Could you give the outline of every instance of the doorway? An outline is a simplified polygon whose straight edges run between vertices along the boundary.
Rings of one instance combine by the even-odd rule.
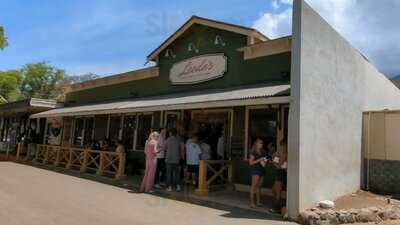
[[[164,127],[168,130],[173,128],[177,128],[179,121],[181,118],[181,113],[178,111],[166,111],[164,115]]]
[[[232,110],[227,110],[197,110],[193,111],[191,116],[192,120],[192,132],[198,134],[200,138],[210,145],[211,151],[211,159],[231,159],[230,145],[231,122]]]

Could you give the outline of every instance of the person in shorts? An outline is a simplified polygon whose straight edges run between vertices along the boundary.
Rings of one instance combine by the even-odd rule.
[[[188,139],[185,146],[186,148],[186,155],[187,173],[187,177],[190,182],[190,177],[193,185],[196,185],[199,169],[199,165],[200,155],[203,154],[198,141],[198,137],[197,135],[193,135],[190,139]]]
[[[267,160],[265,150],[264,152],[263,145],[263,140],[259,138],[258,138],[254,141],[249,158],[250,172],[251,179],[250,200],[251,204],[250,207],[254,208],[257,206],[261,206],[261,189],[263,182],[265,174],[265,168]],[[254,196],[256,196],[256,203],[254,197]]]

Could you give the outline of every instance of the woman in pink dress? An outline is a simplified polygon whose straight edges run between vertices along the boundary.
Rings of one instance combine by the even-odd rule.
[[[155,175],[157,164],[157,160],[156,156],[159,151],[157,141],[159,136],[158,132],[152,132],[149,136],[148,140],[146,141],[145,148],[146,164],[144,176],[140,187],[140,192],[153,192],[153,188]]]

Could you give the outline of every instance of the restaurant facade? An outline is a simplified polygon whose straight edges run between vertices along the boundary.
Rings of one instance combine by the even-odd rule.
[[[400,107],[400,94],[397,88],[388,80],[302,0],[294,1],[292,35],[272,40],[254,29],[193,16],[149,55],[148,60],[154,62],[154,66],[68,86],[65,90],[66,98],[64,107],[32,115],[31,120],[46,118],[47,127],[59,127],[62,131],[43,140],[45,145],[87,149],[93,141],[107,140],[111,149],[117,139],[122,140],[126,149],[126,168],[122,168],[128,175],[144,169],[144,145],[149,133],[162,127],[177,129],[180,136],[187,138],[194,133],[200,133],[212,149],[212,160],[200,164],[200,176],[208,173],[207,169],[214,163],[219,165],[212,169],[214,176],[209,180],[199,180],[199,193],[206,193],[210,184],[218,179],[233,184],[236,190],[247,190],[250,180],[247,160],[254,138],[263,138],[265,150],[272,153],[283,147],[283,143],[288,142],[288,171],[286,199],[289,216],[296,217],[301,210],[315,205],[318,201],[337,198],[360,188],[362,121],[362,111]],[[276,173],[274,166],[269,166],[263,186],[267,193],[275,179]]]
[[[68,86],[65,90],[66,95],[64,107],[32,115],[32,120],[46,118],[49,130],[55,125],[63,127],[58,136],[48,135],[44,141],[44,145],[56,145],[87,149],[95,142],[108,141],[109,150],[114,151],[116,140],[122,140],[126,150],[126,171],[128,175],[139,174],[144,168],[144,146],[150,132],[162,128],[176,128],[178,132],[185,140],[197,133],[211,148],[211,159],[221,162],[218,169],[227,162],[231,163],[228,170],[221,172],[235,184],[237,189],[248,190],[250,182],[249,169],[247,161],[252,144],[256,138],[262,138],[269,153],[273,154],[287,138],[290,86],[291,37],[270,40],[259,32],[253,29],[193,16],[169,38],[148,56],[148,60],[155,61],[155,66],[102,78]],[[275,170],[271,164],[271,173],[263,186],[268,190],[274,182]]]

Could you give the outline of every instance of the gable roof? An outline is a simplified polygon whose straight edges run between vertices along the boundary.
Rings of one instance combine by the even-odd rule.
[[[158,47],[150,53],[147,57],[148,60],[155,60],[156,56],[167,47],[187,30],[194,24],[198,24],[210,27],[228,31],[244,35],[250,37],[255,38],[262,41],[266,41],[270,39],[255,29],[238,25],[223,22],[209,19],[196,16],[193,16],[179,28]]]

